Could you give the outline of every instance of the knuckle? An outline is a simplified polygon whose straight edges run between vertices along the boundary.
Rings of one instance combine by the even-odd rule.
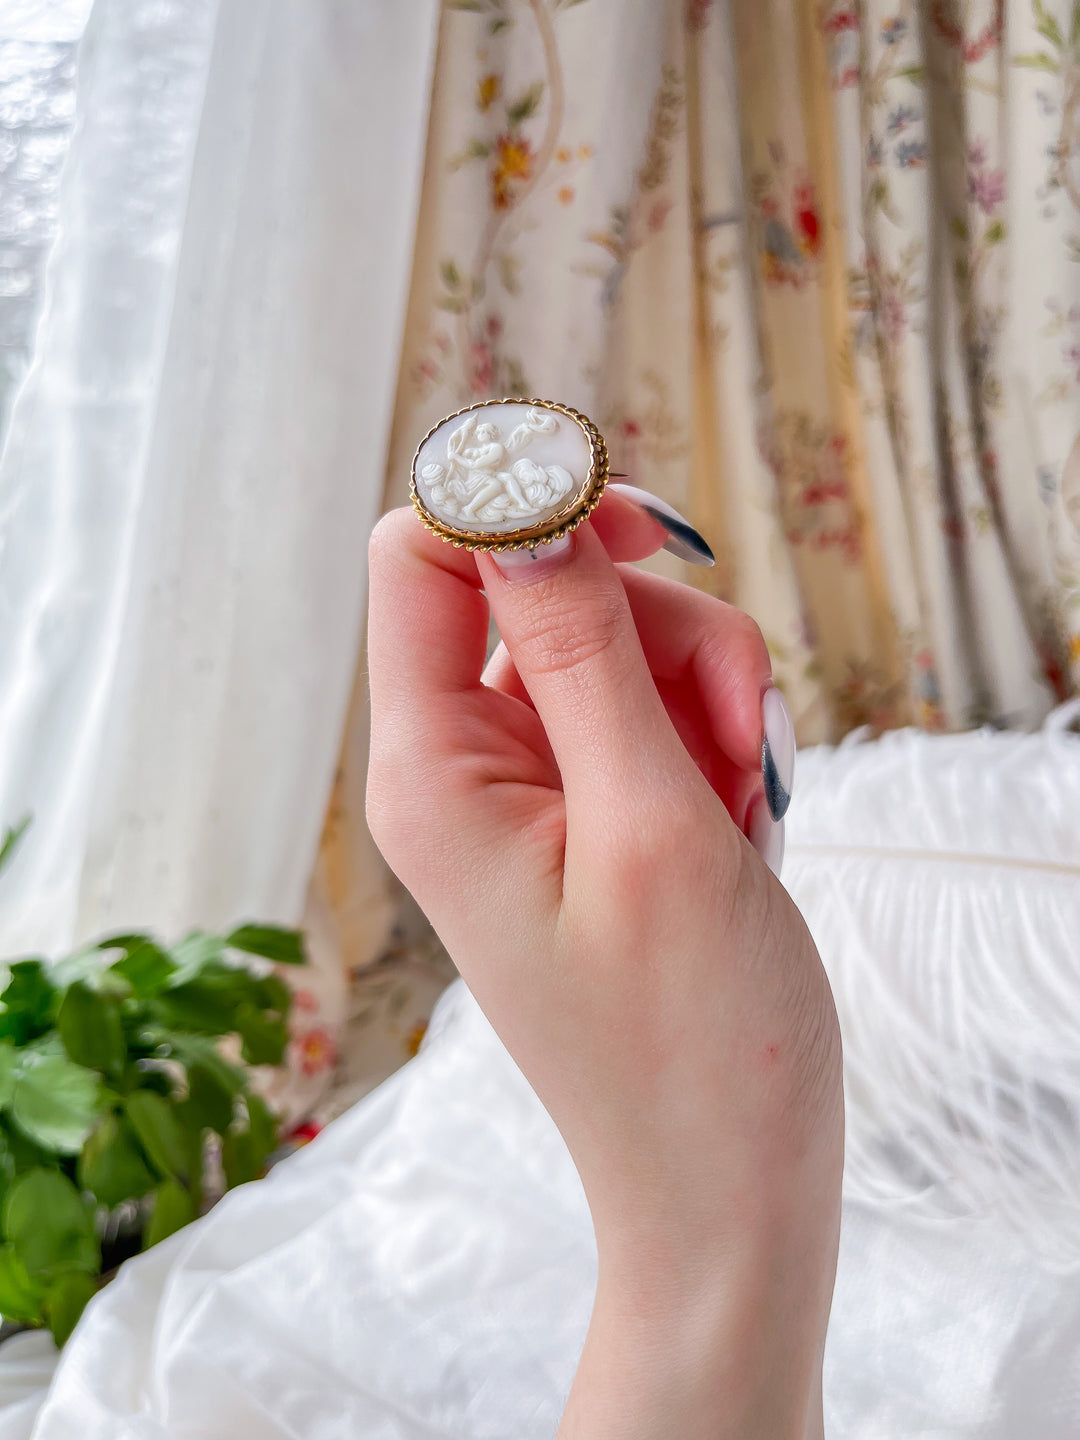
[[[732,608],[728,617],[728,622],[722,631],[710,635],[704,642],[707,661],[721,667],[736,665],[740,668],[746,666],[770,668],[771,663],[767,646],[761,629],[757,622],[745,612]]]
[[[741,642],[749,656],[763,659],[768,663],[768,648],[762,631],[758,622],[744,612],[738,611],[738,632]]]
[[[605,838],[603,845],[604,861],[611,871],[620,877],[620,897],[642,898],[643,903],[651,903],[660,880],[672,895],[687,889],[698,894],[703,882],[722,861],[719,854],[723,839],[702,809],[688,797],[660,795],[646,801],[634,815],[627,817],[630,823],[613,828]]]
[[[517,620],[515,642],[511,650],[520,669],[524,667],[532,674],[547,675],[574,671],[594,660],[613,643],[623,619],[623,600],[615,593],[603,588],[587,596],[548,595],[526,612]]]

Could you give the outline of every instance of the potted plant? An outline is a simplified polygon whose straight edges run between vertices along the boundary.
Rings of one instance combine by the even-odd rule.
[[[48,1326],[61,1346],[97,1288],[122,1259],[165,1238],[196,1217],[207,1203],[207,1161],[215,1152],[227,1188],[258,1177],[278,1144],[277,1120],[253,1088],[249,1067],[281,1063],[287,1043],[291,990],[268,963],[305,963],[301,934],[266,925],[245,925],[222,937],[195,930],[168,947],[143,933],[112,935],[48,965],[38,956],[12,962],[0,998],[0,1313],[7,1322]],[[11,856],[25,823],[0,842],[0,869]]]

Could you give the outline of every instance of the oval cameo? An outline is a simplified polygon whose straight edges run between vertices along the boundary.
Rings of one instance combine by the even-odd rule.
[[[605,445],[593,423],[569,408],[542,401],[505,400],[482,402],[439,423],[421,442],[413,462],[412,487],[414,502],[426,524],[444,537],[479,549],[542,542],[575,526],[596,506],[608,475]]]

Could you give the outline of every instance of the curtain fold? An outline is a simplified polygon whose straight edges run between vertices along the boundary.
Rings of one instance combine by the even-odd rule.
[[[109,926],[215,924],[242,914],[308,920],[318,953],[305,1064],[316,1071],[333,1050],[326,1009],[345,969],[368,962],[393,919],[395,890],[363,824],[368,709],[360,640],[366,535],[381,507],[405,501],[412,448],[437,419],[475,398],[527,392],[576,404],[602,427],[616,468],[677,504],[715,544],[717,569],[685,573],[670,556],[651,562],[746,608],[761,624],[804,743],[835,738],[856,726],[1032,726],[1080,680],[1080,465],[1064,466],[1080,426],[1080,191],[1076,102],[1080,23],[1071,0],[448,0],[401,6],[328,0],[97,1],[80,66],[80,124],[64,176],[60,228],[34,367],[17,400],[1,472],[0,818],[33,809],[36,823],[0,898],[0,942],[49,950]]]
[[[156,380],[167,344],[173,286],[216,7],[207,0],[187,5],[95,5],[80,48],[76,130],[62,179],[57,239],[46,271],[46,305],[39,327],[33,364],[15,400],[0,469],[0,523],[2,527],[0,689],[0,816],[9,823],[29,811],[35,820],[4,886],[1,935],[5,952],[63,947],[75,934],[96,764],[146,483],[144,458],[153,416]]]
[[[607,438],[615,467],[675,503],[706,533],[719,558],[711,573],[654,563],[747,609],[761,625],[804,743],[838,738],[856,726],[1033,726],[1080,682],[1080,466],[1062,469],[1080,426],[1080,239],[1075,84],[1080,70],[1080,9],[1069,0],[826,0],[667,0],[444,0],[403,357],[387,469],[386,504],[405,504],[412,448],[438,418],[475,399],[523,392],[567,401],[594,417]],[[359,676],[323,861],[362,853],[366,699]],[[339,863],[339,902],[356,913],[374,884],[372,868]]]
[[[3,564],[0,580],[0,820],[32,812],[33,824],[0,892],[0,953],[55,952],[107,931],[149,926],[168,938],[194,925],[220,927],[251,917],[296,924],[307,911],[315,963],[304,980],[292,1058],[299,1088],[325,1080],[344,990],[334,916],[309,881],[330,792],[361,632],[368,534],[378,516],[422,170],[437,4],[357,5],[339,0],[97,0],[78,64],[78,122],[62,183],[59,224],[33,366],[17,398],[0,476]]]
[[[620,467],[688,509],[717,543],[722,562],[712,576],[692,577],[746,606],[761,622],[808,739],[833,737],[862,722],[956,728],[983,722],[1029,726],[1075,687],[1079,667],[1075,528],[1053,495],[1080,420],[1076,374],[1063,374],[1049,330],[1065,331],[1076,290],[1070,131],[1076,45],[1070,3],[844,0],[675,0],[642,13],[633,3],[447,0],[388,486],[391,501],[404,498],[412,444],[442,414],[467,400],[512,390],[561,395],[598,418]]]

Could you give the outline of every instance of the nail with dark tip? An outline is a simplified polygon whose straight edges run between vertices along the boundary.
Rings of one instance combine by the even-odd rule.
[[[794,726],[790,712],[780,690],[773,684],[765,691],[762,701],[763,733],[762,754],[762,771],[766,798],[772,819],[779,822],[789,808],[793,783],[796,748]]]
[[[702,566],[711,566],[715,564],[715,557],[711,549],[699,532],[684,519],[674,507],[648,491],[632,485],[609,482],[609,488],[639,506],[667,531],[669,538],[663,545],[663,549],[690,563]]]

